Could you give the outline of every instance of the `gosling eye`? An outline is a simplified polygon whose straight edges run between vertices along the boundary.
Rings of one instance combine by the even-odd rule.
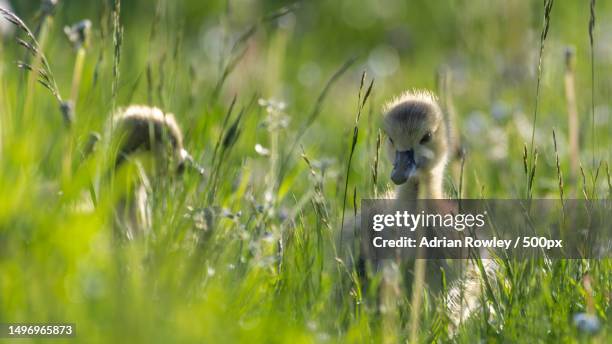
[[[430,141],[432,137],[432,136],[431,132],[427,132],[422,138],[420,141],[420,144],[424,144]]]
[[[389,142],[393,145],[394,143],[391,137],[388,137]]]

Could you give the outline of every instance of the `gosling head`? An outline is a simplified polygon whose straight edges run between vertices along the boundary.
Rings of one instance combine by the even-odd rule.
[[[396,185],[401,185],[412,179],[435,171],[445,164],[447,157],[447,135],[443,115],[435,97],[432,93],[425,91],[415,91],[405,93],[390,102],[384,107],[383,128],[387,135],[387,139],[385,144],[387,153],[393,164],[391,179]]]
[[[141,152],[152,155],[155,168],[165,170],[169,167],[180,173],[191,160],[190,156],[183,146],[183,138],[181,130],[172,114],[164,114],[160,109],[143,106],[131,106],[122,111],[114,118],[115,134],[119,141],[118,154],[116,161],[116,166],[122,164],[128,156]]]

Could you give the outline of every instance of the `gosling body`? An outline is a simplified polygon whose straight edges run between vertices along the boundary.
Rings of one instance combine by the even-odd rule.
[[[115,205],[115,221],[116,234],[129,240],[149,231],[151,227],[151,207],[149,197],[154,187],[162,179],[170,178],[174,175],[183,171],[185,165],[191,158],[184,148],[182,132],[173,114],[165,113],[157,108],[145,106],[131,106],[119,111],[112,119],[112,124],[110,128],[111,145],[116,151],[113,172],[116,173],[127,164],[134,168],[132,175],[119,191],[121,196]]]

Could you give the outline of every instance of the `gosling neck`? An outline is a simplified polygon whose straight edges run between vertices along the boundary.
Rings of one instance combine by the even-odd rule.
[[[443,177],[444,167],[443,165],[431,170],[423,172],[418,176],[397,187],[396,192],[397,198],[401,200],[407,201],[419,199],[443,199],[444,197],[442,190],[443,188]]]

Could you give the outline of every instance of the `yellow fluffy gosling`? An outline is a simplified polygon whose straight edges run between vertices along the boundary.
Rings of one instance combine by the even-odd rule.
[[[115,223],[119,230],[119,234],[124,235],[129,239],[133,239],[137,234],[148,231],[151,225],[151,216],[148,196],[156,183],[151,183],[150,178],[164,178],[183,171],[185,167],[196,167],[189,153],[184,149],[182,132],[173,115],[156,108],[144,106],[131,106],[118,112],[113,118],[111,143],[117,152],[114,171],[120,170],[127,161],[134,162],[137,170],[137,177],[135,183],[128,183],[124,195],[117,203],[115,209]]]

